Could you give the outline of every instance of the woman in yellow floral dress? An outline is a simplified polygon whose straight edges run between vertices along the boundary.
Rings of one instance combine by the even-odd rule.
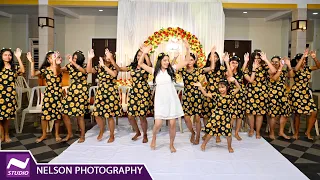
[[[205,151],[206,145],[211,138],[213,136],[217,137],[222,136],[226,136],[228,145],[228,152],[233,153],[234,151],[231,145],[232,139],[231,115],[230,108],[228,108],[234,98],[234,96],[241,88],[238,82],[233,77],[229,77],[228,80],[222,79],[218,84],[218,92],[207,93],[200,83],[195,83],[195,86],[199,87],[204,96],[211,98],[212,101],[215,101],[215,107],[213,108],[211,117],[203,129],[203,130],[207,135],[202,145],[200,150]],[[228,81],[235,83],[236,88],[229,93],[229,85]]]
[[[275,73],[276,71],[272,64],[268,60],[265,53],[261,52],[253,52],[249,61],[248,66],[245,71],[244,74],[245,79],[248,81],[247,88],[247,95],[246,112],[248,116],[250,129],[249,134],[250,138],[254,133],[254,121],[256,117],[256,138],[259,139],[261,138],[260,131],[262,124],[263,120],[263,116],[266,114],[268,101],[267,79],[269,75]]]
[[[118,90],[116,86],[116,80],[118,72],[114,66],[116,64],[113,58],[113,56],[107,48],[105,54],[105,58],[99,57],[99,66],[92,67],[92,59],[95,55],[93,50],[90,50],[88,55],[89,61],[88,59],[87,72],[90,73],[98,73],[99,85],[95,98],[95,106],[92,114],[95,118],[100,129],[100,132],[97,138],[98,141],[102,140],[103,135],[104,131],[104,122],[102,118],[108,119],[108,125],[110,132],[110,136],[107,143],[112,143],[116,137],[114,136],[115,126],[114,117],[121,115],[121,107],[119,99],[119,95]]]
[[[85,125],[84,116],[88,111],[89,107],[88,94],[89,94],[88,89],[87,79],[86,64],[84,64],[85,59],[84,55],[81,51],[77,51],[71,56],[70,54],[68,57],[69,63],[64,67],[60,69],[63,71],[67,71],[71,80],[71,83],[68,89],[67,95],[63,98],[62,103],[62,116],[65,124],[67,128],[68,134],[62,141],[68,141],[73,136],[72,132],[72,128],[70,118],[70,116],[76,117],[78,124],[80,128],[80,138],[77,143],[81,143],[85,141]]]
[[[288,94],[286,90],[286,79],[287,77],[291,78],[295,75],[291,66],[290,59],[286,58],[281,59],[278,55],[271,58],[271,62],[277,71],[277,72],[271,75],[269,81],[269,95],[268,114],[270,118],[269,121],[270,127],[270,131],[269,135],[270,139],[275,139],[274,131],[275,127],[275,123],[276,119],[280,118],[280,128],[279,135],[286,139],[291,139],[284,132],[284,128],[288,118],[291,114],[291,107],[290,107]],[[288,69],[284,70],[283,68],[286,63]]]
[[[312,50],[310,54],[316,65],[317,66],[306,66],[306,63],[308,55],[308,49],[302,54],[297,54],[294,59],[297,63],[294,69],[295,73],[294,80],[295,82],[291,89],[290,97],[292,102],[292,109],[294,114],[295,120],[295,133],[293,137],[294,139],[298,139],[299,137],[300,117],[302,114],[309,115],[308,126],[307,130],[305,133],[308,139],[312,140],[313,139],[310,133],[313,126],[316,120],[317,112],[317,108],[312,96],[309,86],[309,81],[311,77],[311,71],[320,69],[320,63],[317,58],[315,52]]]
[[[55,137],[57,142],[61,141],[59,133],[60,122],[62,118],[61,111],[62,89],[61,85],[62,77],[62,72],[60,66],[61,62],[61,58],[58,52],[49,51],[46,55],[43,63],[41,67],[40,66],[40,71],[34,71],[34,62],[30,52],[26,55],[31,64],[31,76],[34,77],[40,75],[46,80],[47,86],[45,90],[42,105],[41,128],[42,126],[42,136],[36,140],[36,144],[46,139],[48,122],[54,120],[55,122]]]
[[[129,72],[133,83],[129,93],[130,93],[128,104],[128,118],[131,125],[137,134],[131,140],[136,141],[141,135],[137,122],[134,118],[139,116],[140,120],[143,133],[143,143],[148,143],[147,132],[148,125],[146,117],[151,111],[152,105],[152,95],[150,87],[148,83],[148,79],[149,73],[138,65],[138,61],[142,55],[142,51],[138,50],[135,55],[133,62],[129,65],[125,67],[120,67],[115,64],[115,68],[119,71],[125,72]],[[151,67],[152,65],[149,57],[145,54],[145,61],[144,63]]]
[[[215,61],[214,63],[215,58],[210,56],[211,65],[209,67],[199,68],[197,66],[196,57],[192,52],[191,54],[189,45],[186,45],[187,49],[187,54],[190,53],[190,60],[188,65],[184,68],[180,69],[178,72],[182,77],[184,84],[184,91],[182,99],[182,105],[184,113],[185,113],[184,118],[187,126],[191,134],[190,142],[195,145],[199,144],[200,138],[201,125],[200,120],[200,116],[202,112],[203,96],[200,90],[196,87],[194,87],[194,83],[199,82],[199,78],[202,74],[214,70]],[[191,120],[191,116],[194,116],[196,127],[196,134],[193,129]],[[213,47],[211,51],[212,56],[215,52],[215,47]]]
[[[15,83],[17,76],[25,72],[23,64],[21,60],[21,51],[18,47],[14,53],[13,53],[11,49],[7,48],[3,48],[0,52],[0,108],[0,134],[1,138],[0,142],[11,142],[9,135],[9,128],[10,120],[15,118],[17,104]],[[19,65],[14,64],[13,54],[15,55],[18,61]]]

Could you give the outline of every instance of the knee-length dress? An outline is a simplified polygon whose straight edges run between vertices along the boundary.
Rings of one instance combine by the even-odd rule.
[[[245,117],[246,107],[246,99],[247,101],[246,92],[246,88],[244,84],[243,79],[244,78],[242,70],[240,70],[240,71],[233,75],[233,76],[238,82],[241,87],[241,91],[240,89],[234,96],[234,100],[232,101],[230,109],[232,116],[233,119],[242,119]],[[232,82],[231,88],[230,86],[231,89],[235,88],[234,84]]]
[[[247,98],[246,109],[246,113],[254,115],[262,115],[266,114],[267,111],[268,99],[267,80],[268,76],[268,66],[266,65],[260,65],[256,70],[255,78],[253,82],[247,84]],[[251,76],[252,73],[247,67],[244,73],[246,75]]]
[[[130,94],[128,104],[128,116],[146,116],[152,112],[152,108],[153,102],[152,95],[150,87],[148,83],[148,79],[149,73],[143,69],[141,68],[137,69],[133,69],[133,66],[129,65],[127,67],[130,72],[131,77],[132,81],[132,87],[130,90]]]
[[[223,96],[214,92],[213,94],[212,92],[212,96],[211,100],[214,101],[215,106],[212,112],[212,114],[210,118],[204,128],[202,128],[202,131],[212,136],[231,136],[232,129],[231,126],[231,116],[230,107],[229,109],[230,104],[234,98],[234,95],[233,90],[230,94]]]
[[[119,116],[122,114],[122,108],[120,102],[119,94],[116,83],[116,77],[111,76],[103,67],[99,66],[95,66],[94,68],[97,72],[97,77],[99,80],[99,86],[96,93],[95,98],[95,104],[94,109],[92,113],[93,116],[97,116],[101,117],[108,118]],[[110,68],[111,70],[115,70],[115,69],[112,65]]]
[[[87,73],[83,73],[71,64],[70,63],[66,65],[67,71],[69,72],[69,76],[71,80],[71,83],[68,89],[68,93],[67,93],[66,97],[63,98],[62,103],[62,114],[64,114],[70,116],[78,117],[79,116],[84,116],[87,112],[88,114],[89,106],[89,102],[88,98],[89,92],[87,81]],[[84,64],[82,68],[86,68],[86,64]]]
[[[47,86],[45,89],[42,106],[42,111],[41,120],[60,120],[61,118],[61,106],[62,106],[61,102],[62,98],[62,94],[63,94],[61,85],[62,79],[62,74],[54,75],[54,72],[48,67],[40,70],[41,76],[45,78]]]
[[[205,76],[207,81],[206,91],[209,93],[218,92],[218,85],[221,79],[227,78],[226,77],[226,73],[227,71],[225,67],[224,66],[220,66],[220,70],[219,68],[218,71],[210,71],[206,73],[205,72]],[[208,97],[203,97],[203,102],[202,113],[203,117],[208,118],[210,118],[212,114],[212,111],[214,107],[215,106],[214,101],[210,100],[212,99]]]
[[[270,78],[268,87],[269,89],[269,93],[268,97],[269,97],[268,111],[268,115],[271,117],[283,116],[288,117],[291,115],[291,109],[289,101],[289,95],[286,89],[286,78],[287,72],[286,70],[282,70],[282,72],[278,80],[274,80]]]
[[[183,105],[182,105],[184,113],[188,116],[197,115],[201,115],[202,108],[202,104],[203,96],[201,92],[198,87],[194,86],[194,83],[200,82],[199,77],[203,72],[203,68],[195,68],[190,72],[187,71],[187,67],[182,69],[177,72],[182,76],[184,84],[184,91],[183,95],[182,100]]]
[[[311,93],[310,95],[309,81],[311,77],[311,69],[309,66],[305,66],[304,68],[297,71],[294,77],[294,81],[295,81],[294,85],[291,87],[290,98],[292,105],[292,107],[293,113],[304,114],[309,114],[314,111],[317,111],[317,107],[313,99]]]
[[[178,95],[173,82],[170,75],[168,74],[167,70],[163,71],[160,70],[156,77],[156,81],[154,107],[154,115],[155,119],[163,119],[167,120],[171,119],[175,119],[184,115],[184,114]],[[172,67],[175,68],[175,66]]]
[[[16,65],[13,68],[13,70],[4,68],[0,71],[0,120],[14,119],[15,117],[17,105],[17,101],[16,96],[17,94],[15,84],[16,79],[19,74],[18,73],[20,67]]]

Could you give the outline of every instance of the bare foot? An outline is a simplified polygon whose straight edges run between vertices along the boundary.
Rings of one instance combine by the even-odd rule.
[[[112,136],[110,136],[107,142],[107,143],[111,143],[114,142],[115,138],[113,134]]]
[[[206,147],[206,144],[203,143],[201,146],[201,150],[204,151],[205,151]]]
[[[205,140],[207,136],[207,134],[205,134],[202,138],[202,140]]]
[[[150,145],[151,149],[151,150],[155,150],[156,144],[156,140],[154,139],[152,139],[152,141]]]
[[[135,141],[139,138],[138,137],[142,136],[141,135],[140,131],[139,133],[135,133],[137,134],[131,139],[134,141]]]
[[[195,134],[196,133],[192,132],[190,140],[190,141],[193,145],[195,141]]]
[[[141,142],[146,143],[148,142],[148,140],[147,135],[144,135],[143,137],[143,141]]]
[[[232,147],[228,147],[228,149],[229,153],[233,153],[234,151]]]
[[[235,138],[239,141],[243,140],[242,139],[239,135],[240,134],[235,134]]]
[[[299,139],[299,135],[298,134],[294,134],[292,137],[293,139],[298,140]]]
[[[274,134],[270,134],[269,137],[270,139],[275,140],[275,138]]]
[[[196,139],[193,144],[196,145],[198,145],[200,141],[200,136],[198,137],[196,137]]]
[[[220,143],[221,141],[221,140],[220,136],[217,136],[216,139],[216,143]]]
[[[73,139],[73,134],[71,135],[67,135],[63,140],[62,138],[62,142],[65,142],[69,141],[72,137]]]
[[[55,140],[57,141],[55,142],[59,142],[63,139],[59,136],[56,136]]]
[[[256,135],[256,139],[261,139],[261,136],[257,134]]]
[[[291,139],[290,137],[283,133],[279,133],[279,136],[283,137],[283,138],[288,140]]]
[[[254,131],[252,130],[250,130],[248,134],[249,137],[252,137],[254,135]]]
[[[8,143],[12,142],[12,141],[9,136],[5,136],[5,142]]]
[[[78,143],[83,143],[85,141],[85,137],[80,137],[78,141]]]
[[[175,153],[176,151],[175,147],[172,145],[171,147],[170,145],[170,149],[171,153]]]
[[[103,136],[103,133],[100,132],[97,138],[98,141],[101,141]]]
[[[5,140],[4,136],[5,135],[1,134],[1,141],[0,142],[4,142]]]
[[[46,136],[41,136],[40,138],[36,139],[36,141],[34,142],[39,143],[46,139]]]
[[[305,133],[306,137],[307,135],[308,140],[313,140],[313,137],[309,134],[311,133]]]

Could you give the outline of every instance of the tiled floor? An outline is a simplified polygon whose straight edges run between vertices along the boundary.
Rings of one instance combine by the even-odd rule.
[[[299,169],[307,176],[311,179],[320,179],[320,140],[318,136],[314,141],[310,141],[303,137],[303,132],[299,140],[286,140],[278,136],[275,141],[268,138],[267,134],[263,134],[265,139],[277,150]],[[53,134],[48,136],[47,140],[40,143],[35,143],[36,138],[41,135],[41,129],[38,127],[34,127],[34,123],[30,122],[26,122],[24,127],[23,134],[15,134],[13,129],[11,135],[13,141],[10,143],[2,143],[2,150],[30,150],[38,162],[48,162],[52,159],[57,156],[67,148],[71,144],[77,140],[79,136],[79,132],[76,133],[72,139],[68,142],[64,142],[56,143]],[[86,120],[86,129],[88,130],[93,126],[90,122],[90,120]],[[61,125],[61,132],[64,133],[66,132],[65,128]],[[29,118],[29,121],[37,117],[31,115]],[[64,137],[65,133],[61,136]],[[263,130],[266,128],[264,126]]]

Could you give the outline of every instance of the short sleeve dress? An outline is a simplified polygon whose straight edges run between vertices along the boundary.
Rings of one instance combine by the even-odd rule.
[[[182,105],[185,115],[189,116],[196,115],[201,115],[203,99],[203,96],[201,92],[198,87],[194,86],[194,82],[195,83],[199,82],[199,76],[204,73],[202,68],[195,68],[190,72],[188,72],[186,68],[181,69],[177,72],[182,76],[184,84],[184,91],[182,99],[183,101],[183,105]]]
[[[44,93],[42,107],[42,113],[41,120],[59,120],[62,118],[61,115],[61,109],[62,105],[61,103],[62,97],[63,99],[62,94],[63,94],[61,84],[62,80],[62,76],[61,72],[59,75],[54,75],[54,72],[48,67],[40,70],[41,76],[45,78],[47,85],[47,86]]]
[[[268,96],[269,94],[267,88],[268,69],[268,65],[261,65],[256,71],[255,78],[253,82],[247,84],[247,98],[246,109],[246,113],[254,115],[263,115],[267,113],[268,100]],[[252,73],[247,67],[244,73],[246,75],[251,76]]]
[[[137,69],[134,69],[132,65],[127,66],[127,67],[132,79],[132,87],[130,90],[130,94],[128,104],[128,115],[131,116],[146,116],[152,112],[151,109],[153,105],[152,99],[152,95],[150,87],[148,83],[148,79],[149,73],[143,69],[141,68]]]
[[[17,64],[13,69],[9,69],[3,68],[0,72],[0,122],[1,120],[14,119],[15,115],[17,106],[16,94],[17,95],[15,84],[16,78],[17,78],[19,74],[18,73],[20,68]]]
[[[69,72],[69,76],[71,80],[71,83],[68,89],[68,93],[67,93],[66,97],[63,98],[62,103],[62,114],[63,114],[76,117],[83,116],[87,113],[88,113],[89,107],[88,95],[89,95],[88,89],[87,78],[87,73],[83,73],[71,64],[70,63],[66,65],[67,71]],[[82,68],[86,68],[86,63],[85,65],[84,63]]]
[[[314,111],[317,111],[317,107],[312,97],[312,95],[309,86],[309,81],[311,77],[311,69],[309,66],[305,66],[304,68],[297,71],[294,77],[295,84],[291,87],[290,97],[291,103],[292,101],[292,107],[293,113],[304,114],[309,114]]]
[[[121,115],[122,113],[122,108],[120,102],[119,94],[118,90],[116,86],[116,77],[111,76],[103,67],[99,66],[95,66],[94,68],[97,72],[97,79],[98,77],[100,83],[99,84],[95,98],[95,104],[94,109],[92,113],[93,116],[98,116],[106,118],[116,117]],[[111,70],[115,70],[115,69],[112,65],[110,68]]]

